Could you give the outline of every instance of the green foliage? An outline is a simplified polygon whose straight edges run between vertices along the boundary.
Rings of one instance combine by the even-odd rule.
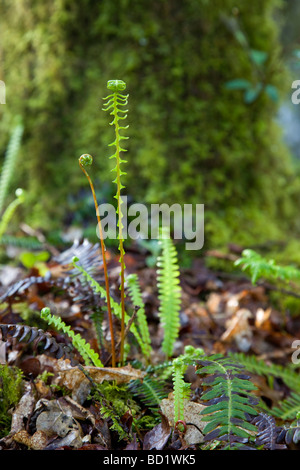
[[[133,395],[133,397],[141,401],[151,412],[157,416],[159,416],[158,411],[160,408],[161,400],[167,397],[168,393],[165,386],[165,381],[156,376],[157,377],[153,377],[149,374],[144,377],[143,381],[137,380],[130,383],[129,389]]]
[[[14,128],[6,151],[3,165],[0,178],[0,213],[2,212],[7,194],[14,175],[15,167],[16,169],[17,158],[19,151],[21,143],[23,133],[24,129],[22,123],[18,123]]]
[[[103,111],[110,111],[110,115],[112,115],[113,119],[109,124],[114,126],[115,132],[115,139],[109,146],[115,147],[115,152],[108,159],[116,159],[116,166],[111,170],[116,173],[116,177],[113,182],[117,185],[117,192],[114,198],[117,199],[117,208],[116,212],[119,217],[118,221],[119,233],[119,241],[120,243],[119,248],[122,256],[124,253],[121,244],[124,240],[122,234],[123,225],[122,220],[122,208],[121,210],[122,203],[121,192],[125,187],[121,182],[121,177],[127,174],[121,168],[122,164],[128,162],[120,157],[120,152],[125,152],[128,151],[120,146],[120,141],[130,138],[120,134],[120,131],[128,129],[129,126],[120,126],[119,121],[127,118],[127,110],[121,109],[128,104],[128,95],[124,95],[118,91],[126,89],[126,84],[120,80],[109,80],[107,87],[115,92],[107,96],[106,95]]]
[[[73,264],[76,269],[81,272],[94,291],[99,294],[102,298],[107,299],[107,295],[105,289],[96,281],[92,277],[84,268],[77,263],[80,260],[74,256],[73,260]],[[122,312],[121,311],[121,307],[119,303],[115,301],[111,296],[110,298],[111,306],[117,318],[121,319]],[[140,336],[134,323],[130,327],[130,331],[133,333],[139,344],[142,349],[143,342]],[[125,313],[125,322],[127,325],[130,319],[129,315]]]
[[[258,402],[250,393],[257,388],[250,382],[249,377],[243,373],[242,366],[228,358],[225,358],[220,355],[215,355],[198,361],[203,367],[196,372],[206,376],[203,381],[203,385],[208,387],[208,391],[205,391],[201,399],[205,401],[206,408],[201,413],[203,420],[209,422],[204,429],[205,440],[211,440],[216,439],[226,441],[230,449],[235,441],[242,442],[250,437],[250,433],[256,431],[255,426],[248,422],[247,415],[258,415],[255,406]]]
[[[172,365],[172,370],[174,402],[174,423],[180,420],[184,422],[184,404],[185,400],[189,398],[190,392],[190,384],[185,382],[184,375],[188,366],[195,363],[199,359],[204,355],[204,351],[201,349],[196,349],[191,346],[187,346],[185,349],[184,354],[173,360]]]
[[[22,389],[22,371],[16,367],[11,367],[5,364],[5,365],[0,364],[0,438],[6,436],[10,430],[11,416],[8,411],[17,404],[21,397]]]
[[[65,324],[60,317],[52,315],[49,308],[43,308],[41,312],[41,318],[47,321],[48,325],[54,325],[57,330],[60,330],[67,335],[68,335],[71,340],[73,345],[79,352],[84,360],[86,365],[93,365],[97,367],[104,367],[98,355],[83,338],[79,334],[75,334],[71,329],[71,327]]]
[[[281,379],[291,391],[284,400],[279,401],[278,406],[275,406],[268,410],[269,413],[283,420],[291,420],[296,418],[297,414],[300,410],[300,402],[299,398],[300,390],[300,374],[291,368],[271,363],[266,363],[262,360],[257,359],[255,355],[248,356],[242,353],[231,353],[230,356],[239,361],[248,371],[259,375],[263,375],[270,380],[270,377]]]
[[[157,4],[130,0],[122,2],[82,0],[73,3],[46,1],[41,4],[28,0],[20,0],[17,13],[12,3],[5,1],[1,12],[0,27],[2,32],[0,73],[9,85],[9,106],[0,107],[0,150],[5,148],[5,139],[15,114],[26,116],[26,135],[18,175],[18,185],[28,186],[28,201],[25,208],[27,223],[47,229],[59,227],[64,215],[70,213],[70,187],[75,196],[83,185],[73,161],[73,156],[83,154],[88,147],[91,154],[96,156],[94,174],[103,182],[111,171],[103,156],[111,135],[105,125],[106,116],[98,110],[97,100],[106,93],[103,80],[120,73],[133,91],[129,120],[140,123],[134,128],[129,128],[131,164],[130,174],[124,176],[124,182],[136,199],[151,202],[205,203],[206,207],[206,247],[223,245],[232,240],[245,246],[271,238],[283,238],[288,231],[297,228],[299,197],[297,180],[275,119],[279,105],[263,93],[249,106],[240,93],[227,90],[223,85],[238,76],[252,82],[253,65],[230,28],[230,21],[235,20],[247,39],[250,49],[268,55],[264,65],[265,83],[274,85],[279,94],[291,84],[282,63],[279,36],[279,26],[275,19],[278,7],[278,0],[254,1],[217,0],[213,3],[195,0]],[[55,157],[59,155],[59,172]]]
[[[158,297],[160,302],[159,313],[160,321],[164,330],[164,335],[162,348],[167,357],[171,357],[173,352],[174,343],[178,336],[180,324],[180,320],[179,316],[181,303],[181,291],[179,283],[179,268],[177,258],[177,252],[166,229],[162,229],[161,238],[160,242],[162,246],[162,252],[157,261],[157,275]]]
[[[248,249],[243,251],[242,257],[233,263],[237,266],[242,266],[242,269],[249,272],[251,276],[251,280],[254,285],[257,280],[263,277],[268,280],[273,281],[281,280],[287,282],[294,280],[300,281],[300,270],[292,266],[278,266],[273,259],[269,260],[263,257],[259,254],[252,250]]]
[[[16,197],[8,206],[2,216],[0,223],[0,239],[1,239],[7,228],[9,223],[11,220],[18,206],[24,202],[25,198],[24,191],[20,188],[18,188],[15,193]]]
[[[126,413],[130,412],[134,418],[139,409],[136,403],[133,401],[126,385],[117,385],[113,383],[105,381],[95,387],[94,387],[91,393],[92,398],[100,403],[100,409],[102,417],[109,420],[110,429],[118,433],[119,440],[128,438],[128,430],[124,429],[121,419]]]
[[[136,314],[137,318],[137,324],[142,341],[141,345],[143,353],[145,358],[150,358],[151,348],[151,342],[145,309],[140,286],[138,280],[137,274],[130,274],[127,278],[127,282],[129,294],[134,307],[139,307]]]

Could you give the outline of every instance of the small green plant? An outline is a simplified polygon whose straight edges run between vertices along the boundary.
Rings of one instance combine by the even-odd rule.
[[[235,266],[242,266],[242,270],[250,273],[252,283],[255,284],[260,278],[264,278],[271,281],[275,282],[279,280],[286,282],[295,281],[300,281],[300,270],[293,266],[280,266],[276,264],[274,260],[265,258],[253,250],[247,249],[242,252],[242,257],[235,261]]]
[[[202,385],[209,388],[201,397],[207,408],[201,412],[203,420],[208,422],[204,429],[205,440],[220,440],[225,441],[228,448],[234,447],[236,442],[244,442],[244,439],[249,439],[252,433],[256,433],[256,427],[248,421],[248,415],[256,416],[259,412],[255,409],[258,402],[255,396],[251,394],[256,388],[249,379],[248,375],[244,373],[241,365],[229,358],[224,357],[220,355],[216,355],[207,358],[201,359],[198,362],[201,367],[197,370],[198,374],[205,375]]]
[[[11,367],[5,364],[4,365],[0,364],[0,438],[6,436],[10,430],[11,416],[8,411],[17,404],[21,397],[23,380],[23,375],[21,370],[15,367]]]
[[[190,384],[185,382],[184,375],[189,365],[196,365],[197,361],[204,355],[204,351],[201,349],[196,349],[191,346],[186,346],[185,349],[184,354],[173,360],[172,365],[173,390],[174,396],[174,425],[179,421],[185,421],[184,410],[184,404],[185,400],[189,399],[190,393]]]

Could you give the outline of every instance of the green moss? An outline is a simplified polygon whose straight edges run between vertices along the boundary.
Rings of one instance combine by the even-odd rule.
[[[0,438],[5,436],[10,432],[11,416],[8,411],[15,406],[21,398],[22,388],[22,371],[15,367],[10,367],[7,365],[0,365]]]
[[[0,75],[7,84],[7,105],[0,107],[0,149],[5,147],[13,116],[20,113],[25,118],[25,131],[22,164],[17,178],[29,192],[27,203],[22,214],[27,222],[44,229],[57,228],[70,212],[67,196],[86,186],[77,164],[78,157],[85,152],[92,154],[95,162],[94,176],[98,175],[100,186],[111,179],[107,145],[112,136],[105,114],[100,109],[100,98],[106,94],[106,81],[116,76],[126,81],[130,98],[128,157],[128,175],[124,183],[135,199],[141,202],[158,202],[205,203],[205,247],[220,246],[230,241],[247,245],[258,240],[275,239],[300,228],[296,224],[299,196],[298,181],[274,120],[279,106],[263,93],[251,104],[244,103],[242,91],[226,89],[225,83],[238,77],[256,82],[256,70],[237,38],[237,26],[244,33],[250,48],[265,52],[268,57],[263,69],[263,82],[274,85],[280,94],[289,84],[281,56],[278,25],[273,18],[279,4],[278,0],[252,1],[217,0],[213,3],[202,0],[152,2],[146,5],[138,0],[101,1],[83,0],[76,2],[47,0],[42,3],[20,0],[17,13],[9,1],[5,1],[0,21],[3,57]]]

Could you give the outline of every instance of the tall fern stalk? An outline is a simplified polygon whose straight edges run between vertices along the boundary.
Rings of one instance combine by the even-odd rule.
[[[79,159],[79,163],[80,167],[87,178],[90,185],[91,190],[93,197],[96,213],[98,225],[101,246],[103,265],[104,274],[105,278],[105,282],[107,305],[110,332],[111,336],[112,360],[112,367],[115,367],[116,363],[115,350],[115,343],[113,325],[113,321],[111,308],[110,297],[110,293],[107,267],[105,249],[101,220],[98,208],[98,205],[93,183],[86,169],[87,167],[91,166],[93,161],[92,157],[88,154],[83,154]]]
[[[115,147],[115,153],[108,158],[116,158],[116,165],[112,171],[116,172],[116,177],[113,182],[117,184],[117,191],[115,197],[117,201],[118,227],[118,233],[121,271],[120,275],[121,279],[120,285],[121,295],[121,307],[122,311],[121,322],[120,362],[123,363],[124,359],[125,321],[125,291],[124,287],[125,279],[125,270],[123,238],[122,207],[121,191],[124,187],[121,181],[121,177],[126,174],[121,168],[121,164],[127,161],[120,158],[120,153],[127,151],[121,147],[120,142],[121,141],[129,138],[119,134],[120,130],[124,130],[128,128],[128,126],[120,126],[119,121],[127,118],[127,110],[120,109],[128,104],[128,96],[119,92],[126,89],[126,83],[120,80],[109,80],[106,87],[114,92],[103,99],[105,100],[103,111],[110,111],[110,115],[112,115],[113,119],[110,125],[113,125],[115,130],[115,139],[109,146]]]

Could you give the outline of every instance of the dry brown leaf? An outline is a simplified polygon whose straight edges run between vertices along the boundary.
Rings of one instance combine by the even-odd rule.
[[[151,450],[155,449],[158,450],[162,450],[166,445],[171,434],[171,428],[169,424],[168,420],[166,416],[162,415],[162,421],[145,435],[143,445],[143,450]]]
[[[236,313],[231,319],[226,322],[226,330],[221,337],[221,341],[228,342],[235,341],[237,345],[240,350],[245,352],[249,350],[251,346],[252,342],[252,332],[251,328],[249,324],[249,320],[252,316],[252,313],[247,309],[239,309]]]
[[[14,435],[14,441],[27,446],[29,448],[33,450],[43,450],[47,445],[48,441],[48,437],[45,433],[41,431],[37,431],[32,435],[30,435],[26,430],[22,430],[20,431]]]

